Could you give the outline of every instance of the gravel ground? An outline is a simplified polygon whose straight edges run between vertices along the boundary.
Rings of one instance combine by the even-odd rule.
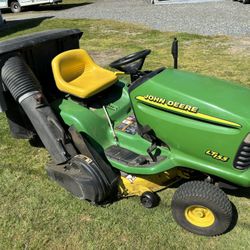
[[[65,10],[51,11],[42,14],[45,15],[52,15],[58,18],[71,18],[109,19],[145,25],[151,28],[163,31],[174,31],[192,33],[206,35],[221,35],[244,36],[250,36],[250,5],[244,5],[238,2],[234,2],[231,0],[227,0],[216,2],[190,3],[159,5],[153,5],[149,3],[149,0],[98,0],[95,3],[76,7]]]

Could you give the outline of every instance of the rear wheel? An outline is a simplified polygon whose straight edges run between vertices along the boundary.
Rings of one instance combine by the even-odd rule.
[[[211,236],[218,235],[224,233],[228,229],[232,222],[233,218],[232,206],[229,200],[224,192],[220,189],[211,184],[205,182],[197,181],[193,181],[184,184],[179,187],[175,193],[172,200],[172,210],[173,216],[177,223],[184,228],[189,231],[193,233],[202,235]]]
[[[10,8],[12,12],[13,13],[17,13],[21,12],[21,6],[18,1],[12,1],[10,4]]]

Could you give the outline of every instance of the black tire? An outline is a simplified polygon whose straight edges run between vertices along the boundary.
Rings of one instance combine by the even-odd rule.
[[[242,3],[245,4],[249,4],[250,2],[250,0],[243,0]]]
[[[155,193],[147,191],[148,192],[145,192],[141,195],[140,200],[141,200],[141,204],[146,208],[151,208],[155,207],[159,204],[160,200],[160,197]]]
[[[12,13],[17,13],[21,12],[22,9],[21,6],[18,1],[15,0],[10,3],[10,8]]]
[[[178,224],[187,230],[193,233],[201,235],[212,236],[219,235],[226,232],[233,220],[233,214],[232,205],[227,196],[222,190],[215,186],[211,184],[205,182],[199,181],[192,181],[184,184],[179,187],[175,193],[173,197],[171,206],[172,208],[172,213],[175,220]]]

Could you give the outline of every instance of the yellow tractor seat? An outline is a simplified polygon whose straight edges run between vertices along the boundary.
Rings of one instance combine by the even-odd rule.
[[[66,51],[56,56],[52,61],[52,67],[53,73],[57,88],[63,92],[73,95],[80,98],[88,98],[98,93],[112,85],[117,81],[117,75],[113,72],[102,68],[95,63],[85,50],[81,49],[76,49],[72,50]]]

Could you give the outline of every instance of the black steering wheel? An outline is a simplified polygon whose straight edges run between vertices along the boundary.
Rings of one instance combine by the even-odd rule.
[[[151,50],[147,49],[145,50],[139,51],[119,59],[111,63],[110,66],[111,67],[126,73],[127,74],[134,74],[138,72],[142,67],[146,57],[148,55],[151,53]]]

